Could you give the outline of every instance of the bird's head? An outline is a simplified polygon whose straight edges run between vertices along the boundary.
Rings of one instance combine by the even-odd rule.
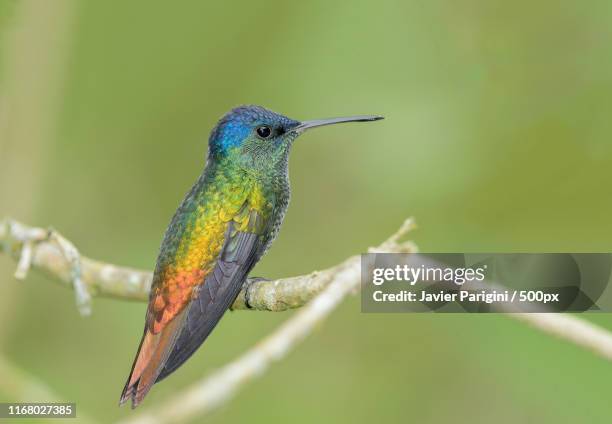
[[[378,116],[358,116],[307,121],[301,122],[276,113],[262,107],[254,105],[236,107],[222,117],[212,132],[209,141],[209,159],[216,160],[227,158],[236,161],[246,168],[261,169],[286,165],[289,151],[294,140],[306,130],[321,126],[345,122],[364,121],[372,121],[382,119]]]

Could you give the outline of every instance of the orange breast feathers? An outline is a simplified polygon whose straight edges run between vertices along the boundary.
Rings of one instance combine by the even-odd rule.
[[[266,216],[272,206],[265,199],[257,185],[253,185],[250,190],[233,190],[226,196],[214,196],[216,201],[208,202],[196,208],[195,213],[188,217],[175,216],[175,219],[184,219],[186,223],[182,226],[178,244],[167,265],[160,267],[154,275],[152,293],[147,316],[148,329],[154,334],[159,333],[191,300],[194,294],[194,289],[203,283],[206,277],[214,268],[216,261],[223,247],[228,226],[232,223],[237,230],[257,233],[262,230],[260,225],[253,226],[249,219],[252,215]]]

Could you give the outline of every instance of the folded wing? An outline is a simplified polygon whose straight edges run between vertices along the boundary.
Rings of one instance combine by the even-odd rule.
[[[250,208],[247,201],[226,225],[221,249],[215,260],[211,270],[205,273],[202,281],[190,291],[182,290],[179,295],[189,294],[184,305],[179,309],[152,296],[149,306],[147,322],[141,343],[129,377],[121,397],[120,404],[131,398],[133,407],[137,406],[146,395],[154,383],[164,378],[175,370],[190,357],[204,341],[236,298],[248,274],[262,254],[266,242],[264,234],[264,219],[258,211]],[[162,308],[156,308],[157,301],[162,303]]]

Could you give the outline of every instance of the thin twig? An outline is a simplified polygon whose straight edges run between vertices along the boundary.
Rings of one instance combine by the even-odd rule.
[[[75,294],[75,298],[78,310],[83,315],[91,315],[91,297],[82,279],[82,270],[80,253],[72,243],[57,232],[51,229],[49,232],[49,239],[53,240],[59,247],[65,259],[70,265],[70,276]]]
[[[81,286],[88,296],[99,296],[147,302],[151,284],[152,274],[146,271],[106,263],[91,259],[79,254],[75,246],[58,232],[25,225],[14,220],[7,219],[0,222],[0,245],[3,251],[18,261],[22,259],[24,246],[29,244],[29,258],[24,272],[31,268],[45,273],[69,288]],[[274,280],[249,280],[231,307],[235,310],[244,309],[268,311],[281,311],[303,306],[324,288],[338,271],[340,265],[321,271],[316,271],[306,275]],[[79,284],[75,284],[75,276],[80,276]],[[75,271],[75,264],[80,264],[80,270]]]
[[[508,315],[546,333],[584,348],[605,359],[612,360],[612,333],[605,329],[588,321],[567,314],[553,313],[514,313]]]
[[[28,402],[28,401],[49,402],[55,402],[60,401],[60,397],[56,394],[43,382],[39,380],[34,376],[28,374],[6,358],[0,354],[0,389],[5,393],[11,396],[11,401]]]
[[[191,418],[209,413],[232,398],[242,385],[260,375],[274,362],[281,360],[321,322],[330,314],[346,295],[357,290],[360,286],[361,274],[360,257],[354,256],[337,266],[324,290],[271,334],[259,342],[248,351],[232,362],[158,406],[124,422],[124,424],[157,424],[183,422]],[[377,248],[370,250],[401,253],[415,252],[414,245],[409,242],[401,243],[397,242],[413,227],[413,220],[407,220],[400,230]]]
[[[323,300],[314,302],[295,314],[296,325],[292,320],[281,326],[277,332],[267,338],[251,351],[218,371],[206,380],[189,389],[185,402],[206,399],[204,410],[210,410],[232,395],[240,383],[253,377],[283,355],[308,332],[307,326],[324,318],[333,308],[333,300],[329,309],[317,306]],[[247,309],[271,311],[280,311],[305,305],[320,293],[323,299],[334,299],[341,281],[347,281],[347,269],[355,271],[354,265],[359,258],[353,257],[332,268],[302,276],[288,278],[271,281],[251,280],[242,291],[233,305],[233,309]],[[74,267],[54,238],[23,237],[25,233],[36,234],[46,230],[31,227],[12,221],[0,221],[0,251],[7,253],[19,262],[26,262],[29,267],[43,271],[69,287],[74,288]],[[104,263],[81,256],[81,281],[89,294],[129,300],[147,301],[151,282],[151,273],[135,269]],[[505,313],[509,317],[527,323],[537,329],[586,349],[608,360],[612,360],[612,334],[603,328],[574,316],[565,314],[519,313]],[[400,236],[395,235],[377,248],[370,251],[392,251]],[[31,247],[31,260],[22,258],[25,240],[33,240]],[[402,244],[403,248],[416,250],[413,244]],[[413,225],[411,220],[407,222],[399,233]],[[358,285],[346,284],[352,290],[358,290]],[[171,409],[171,405],[167,405],[167,409],[162,409],[161,416]],[[227,384],[220,386],[220,381]],[[313,307],[318,313],[312,312]]]
[[[4,399],[16,402],[65,402],[65,400],[51,389],[48,385],[41,381],[36,377],[28,373],[0,354],[0,390],[10,396],[10,399]],[[84,412],[77,406],[76,412],[79,422],[85,424],[93,424],[97,421],[94,420]]]
[[[91,311],[91,296],[82,278],[81,258],[78,250],[71,242],[53,229],[46,230],[35,227],[29,227],[9,219],[0,223],[3,250],[15,253],[18,259],[18,264],[14,275],[16,279],[23,280],[33,265],[57,275],[58,269],[52,266],[62,265],[62,279],[66,282],[70,283],[75,293],[75,298],[78,310],[83,315],[89,315]],[[62,261],[55,257],[49,257],[45,252],[45,247],[53,247],[54,255],[61,255]],[[41,259],[38,254],[42,255]]]

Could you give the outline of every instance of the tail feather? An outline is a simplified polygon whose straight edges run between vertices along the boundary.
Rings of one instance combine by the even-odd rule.
[[[154,334],[146,327],[139,348],[130,373],[120,398],[119,404],[122,405],[131,400],[133,409],[139,405],[152,387],[155,384],[157,377],[164,367],[169,355],[173,348],[181,328],[185,311],[183,311],[172,320],[167,325],[159,334]]]
[[[132,400],[132,408],[138,405],[137,396],[140,386],[141,377],[144,372],[149,366],[154,352],[158,345],[161,334],[153,335],[149,330],[145,329],[140,345],[129,376],[127,380],[120,399],[120,405],[125,404],[128,400]]]

